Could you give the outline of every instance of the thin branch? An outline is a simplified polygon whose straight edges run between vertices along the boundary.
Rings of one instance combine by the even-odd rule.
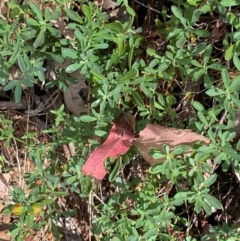
[[[144,4],[137,0],[134,0],[135,2],[144,7],[155,12],[159,14],[163,14],[161,12],[149,6]]]

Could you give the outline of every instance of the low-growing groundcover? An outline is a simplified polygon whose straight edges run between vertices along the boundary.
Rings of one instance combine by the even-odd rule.
[[[239,159],[239,112],[240,66],[239,31],[240,25],[238,0],[200,1],[189,0],[155,1],[80,1],[20,1],[10,0],[1,2],[0,35],[0,94],[0,125],[1,169],[0,182],[1,238],[17,240],[154,240],[239,240]]]

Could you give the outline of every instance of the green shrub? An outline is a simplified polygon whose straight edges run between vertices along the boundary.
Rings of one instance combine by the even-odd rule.
[[[114,186],[114,194],[106,198],[101,204],[95,203],[97,215],[92,224],[92,232],[96,240],[176,240],[181,236],[185,237],[186,231],[192,224],[186,212],[206,217],[223,208],[218,196],[213,191],[214,184],[220,181],[214,168],[216,164],[226,173],[232,165],[233,173],[239,173],[239,141],[233,141],[236,136],[235,117],[240,105],[239,97],[240,81],[239,75],[233,79],[230,72],[240,71],[239,50],[239,19],[236,13],[229,8],[236,6],[235,1],[173,1],[170,9],[162,8],[162,19],[155,20],[157,30],[164,40],[164,50],[160,51],[150,42],[146,43],[141,28],[134,28],[133,23],[135,13],[128,5],[127,1],[123,1],[130,16],[130,22],[110,21],[108,15],[100,10],[93,2],[79,1],[81,12],[77,14],[73,9],[73,2],[68,9],[62,2],[54,1],[54,11],[47,6],[44,11],[33,1],[24,1],[18,5],[13,1],[8,2],[9,16],[0,19],[0,40],[1,56],[0,83],[5,91],[13,90],[15,102],[19,102],[27,89],[39,86],[47,91],[56,88],[65,91],[69,87],[65,77],[76,71],[85,76],[92,100],[89,106],[89,112],[79,115],[68,115],[62,106],[57,110],[50,110],[56,121],[44,133],[52,138],[47,144],[34,142],[35,133],[28,133],[19,139],[14,136],[11,122],[1,114],[1,139],[7,148],[15,140],[22,142],[35,166],[31,173],[23,173],[28,189],[27,193],[19,187],[14,187],[11,195],[14,203],[6,207],[4,214],[17,214],[18,218],[9,228],[14,240],[24,240],[31,230],[37,230],[49,224],[56,240],[60,240],[61,234],[57,226],[60,217],[75,215],[75,210],[63,210],[56,201],[67,195],[70,191],[82,199],[94,200],[99,194],[99,186],[89,177],[82,174],[81,169],[91,151],[106,139],[112,121],[119,116],[122,110],[137,115],[136,129],[138,133],[149,122],[174,127],[186,127],[210,137],[211,143],[207,146],[195,145],[190,156],[183,155],[183,147],[178,147],[171,152],[166,142],[164,153],[154,149],[152,155],[166,157],[166,162],[149,167],[145,179],[135,178],[127,182],[119,170],[124,166],[130,166],[131,161],[138,152],[133,146],[126,155],[119,157],[117,161],[106,164],[109,171],[108,184]],[[211,35],[209,28],[202,29],[199,25],[202,15],[209,15],[216,12],[224,17],[225,24],[235,30],[226,34],[221,44],[222,56],[216,56],[216,49],[213,43],[208,41]],[[234,232],[234,227],[224,226],[212,229],[202,240],[208,240],[214,236],[219,241],[227,232],[230,241],[239,236]],[[67,39],[51,21],[62,17],[66,21],[68,30],[72,31],[74,39]],[[54,60],[60,64],[69,63],[65,68],[55,66],[56,79],[51,81],[46,78],[46,63]],[[75,154],[66,162],[64,157],[57,155],[58,150],[71,142],[75,148]],[[182,99],[186,100],[192,113],[187,116],[187,120],[179,122],[178,104],[181,107]],[[189,83],[198,85],[204,96],[199,100],[193,96],[199,94],[189,88]],[[19,72],[18,76],[9,81],[12,67],[17,67]],[[196,240],[193,232],[185,240]],[[170,191],[166,190],[167,184],[171,186]],[[40,218],[36,222],[36,215]],[[209,160],[213,160],[214,166]]]

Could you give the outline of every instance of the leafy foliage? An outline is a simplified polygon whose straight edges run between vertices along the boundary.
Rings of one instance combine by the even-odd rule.
[[[8,11],[0,20],[0,84],[5,92],[13,94],[15,101],[20,102],[27,97],[26,91],[40,88],[47,92],[56,89],[67,91],[68,81],[77,82],[76,78],[69,76],[73,73],[84,74],[89,90],[89,111],[80,115],[67,114],[62,104],[58,110],[50,110],[54,120],[42,133],[50,138],[47,144],[34,141],[38,133],[27,133],[19,138],[15,136],[12,121],[1,115],[1,140],[7,148],[16,141],[22,144],[28,153],[28,157],[34,164],[34,170],[23,174],[28,189],[27,193],[21,187],[14,187],[11,195],[14,203],[6,207],[4,213],[17,216],[10,228],[11,235],[16,240],[22,240],[29,235],[30,230],[40,229],[48,224],[56,240],[60,240],[61,234],[56,225],[61,216],[76,215],[73,209],[63,210],[56,200],[66,196],[69,190],[81,200],[92,199],[97,213],[92,225],[95,240],[177,240],[177,236],[187,236],[186,240],[196,240],[196,235],[188,231],[193,225],[191,217],[205,218],[212,217],[224,207],[224,198],[214,192],[217,183],[221,182],[216,166],[224,172],[239,174],[239,128],[236,124],[237,114],[240,107],[239,95],[240,83],[239,17],[235,8],[237,4],[235,0],[207,1],[189,0],[185,2],[176,0],[161,7],[161,16],[156,15],[153,29],[161,40],[157,43],[140,27],[134,25],[135,13],[126,0],[116,2],[124,5],[129,16],[129,21],[122,23],[116,20],[109,19],[109,15],[91,1],[76,1],[80,11],[76,12],[75,8],[76,3],[57,1],[41,6],[34,1],[23,1],[19,5],[12,0],[7,3]],[[136,116],[136,137],[150,122],[167,126],[166,131],[176,128],[187,128],[207,136],[202,138],[207,145],[202,145],[197,142],[180,142],[172,147],[167,134],[159,145],[159,139],[154,137],[149,155],[154,159],[165,160],[148,168],[145,176],[129,174],[128,179],[122,170],[130,168],[134,159],[142,151],[133,146],[129,149],[134,133],[129,134],[129,142],[126,150],[115,152],[114,156],[121,154],[116,161],[110,160],[102,169],[106,175],[106,170],[110,173],[104,181],[113,186],[113,194],[102,198],[101,203],[93,199],[102,195],[99,186],[82,172],[89,174],[85,164],[88,157],[99,152],[101,143],[112,141],[111,123],[120,116],[123,110]],[[208,240],[213,237],[219,240],[226,235],[234,239],[236,227],[229,224],[224,225],[212,228],[201,240]],[[58,150],[71,143],[75,148],[75,153],[67,159],[57,154]],[[213,26],[214,33],[207,23],[200,24],[206,16],[208,20],[216,14],[219,18]],[[51,78],[47,74],[52,63],[55,76]],[[62,31],[60,23],[62,19],[66,32]],[[220,27],[227,32],[221,37]],[[120,143],[125,136],[118,133]]]

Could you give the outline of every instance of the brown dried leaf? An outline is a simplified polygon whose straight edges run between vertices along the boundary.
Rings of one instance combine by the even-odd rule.
[[[70,28],[69,30],[67,23],[65,22],[63,17],[61,17],[55,20],[51,20],[51,21],[56,28],[58,28],[62,35],[67,39],[74,39],[75,37],[73,32]]]
[[[78,81],[77,83],[74,83],[67,81],[69,88],[66,92],[63,93],[65,103],[69,111],[76,114],[80,114],[82,112],[87,112],[87,107],[84,102],[79,93],[81,91],[80,90],[88,88],[85,82],[85,77],[78,72],[80,71],[76,71],[68,75]],[[63,63],[59,63],[55,61],[54,62],[53,64],[57,67],[61,69],[63,69],[70,65],[71,63],[71,61],[67,60],[67,61]]]
[[[0,238],[1,236],[0,240],[3,241],[10,241],[11,239],[11,237],[7,230],[1,231],[1,226],[5,226],[4,227],[6,226],[4,224],[0,224]]]
[[[134,140],[133,145],[138,147],[144,159],[151,165],[164,162],[166,158],[155,159],[150,155],[148,154],[151,148],[156,148],[160,150],[164,150],[163,149],[164,144],[167,144],[172,149],[179,145],[188,145],[193,147],[196,141],[202,141],[205,145],[210,143],[210,139],[195,133],[190,130],[186,129],[180,129],[165,127],[157,125],[148,124],[145,129],[141,131],[138,138]],[[188,152],[184,154],[189,154]]]
[[[4,173],[0,173],[0,199],[4,199],[8,193],[8,184],[10,180],[10,174],[6,173],[2,174]]]
[[[79,93],[80,91],[85,85],[83,81],[84,81],[84,77],[75,84],[68,81],[69,89],[65,92],[64,93],[64,100],[67,107],[69,111],[76,114],[80,114],[82,112],[87,112],[87,107],[81,97]]]
[[[1,14],[3,15],[8,13],[8,9],[7,4],[9,1],[10,0],[4,0],[2,1],[1,2]]]
[[[122,116],[123,120],[127,122],[127,123],[132,129],[135,134],[135,126],[136,122],[135,117],[131,114],[127,112],[122,112]]]

